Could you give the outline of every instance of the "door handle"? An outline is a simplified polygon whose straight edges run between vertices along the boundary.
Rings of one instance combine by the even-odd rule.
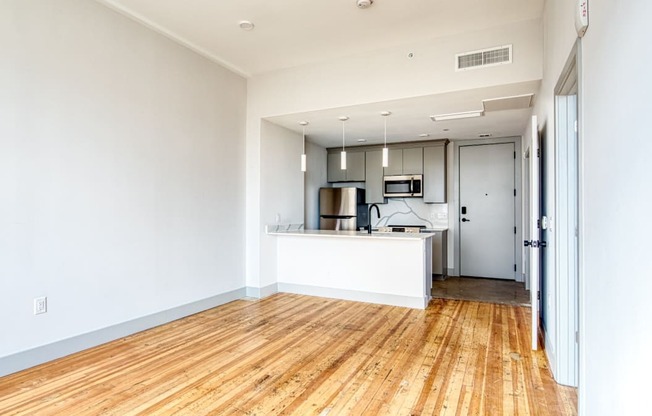
[[[462,218],[461,221],[464,222],[470,222],[470,220],[466,218]]]

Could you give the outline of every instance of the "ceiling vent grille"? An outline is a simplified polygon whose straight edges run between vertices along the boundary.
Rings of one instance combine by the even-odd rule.
[[[461,71],[478,68],[506,64],[510,64],[512,61],[512,44],[503,46],[480,50],[462,53],[456,55],[456,71]]]

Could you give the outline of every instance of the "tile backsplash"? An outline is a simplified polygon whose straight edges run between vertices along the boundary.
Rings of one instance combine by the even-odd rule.
[[[372,214],[372,222],[373,226],[399,225],[424,225],[429,228],[435,228],[448,227],[448,204],[425,204],[421,198],[390,198],[386,204],[378,204],[380,210],[381,216],[380,220],[377,220],[375,210]]]

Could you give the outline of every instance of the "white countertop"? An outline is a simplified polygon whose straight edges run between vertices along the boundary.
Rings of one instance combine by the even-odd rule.
[[[268,235],[289,236],[305,236],[316,237],[339,238],[352,238],[375,239],[402,240],[421,240],[431,238],[434,233],[400,233],[396,232],[390,233],[383,233],[375,232],[370,234],[366,231],[347,231],[325,230],[293,230],[291,231],[279,231],[269,232]]]

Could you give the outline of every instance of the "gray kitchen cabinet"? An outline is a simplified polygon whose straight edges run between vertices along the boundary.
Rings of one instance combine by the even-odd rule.
[[[446,182],[446,145],[439,146],[429,146],[423,148],[423,199],[425,203],[446,203],[447,195]]]
[[[327,182],[361,182],[365,181],[365,152],[360,151],[356,152],[347,152],[347,170],[341,170],[341,157],[340,152],[328,153],[327,156]]]
[[[361,182],[365,181],[365,152],[347,152],[347,158],[346,181]]]
[[[388,149],[388,166],[384,168],[384,175],[401,175],[403,172],[403,149]],[[382,164],[382,158],[381,161]]]
[[[340,168],[340,153],[327,153],[327,182],[341,182],[346,180],[346,171],[341,169]]]
[[[385,199],[383,196],[383,178],[382,155],[382,150],[366,151],[365,176],[365,190],[366,188],[365,197],[367,204],[376,203],[386,203]]]
[[[448,268],[447,265],[447,247],[448,243],[447,236],[447,231],[437,231],[432,238],[432,275],[438,280],[446,280]]]
[[[388,167],[384,168],[384,175],[392,175],[423,174],[423,149],[419,147],[420,148],[389,149]]]
[[[402,157],[403,163],[403,174],[423,174],[423,148],[419,147],[417,148],[408,148],[402,149],[403,151]]]

